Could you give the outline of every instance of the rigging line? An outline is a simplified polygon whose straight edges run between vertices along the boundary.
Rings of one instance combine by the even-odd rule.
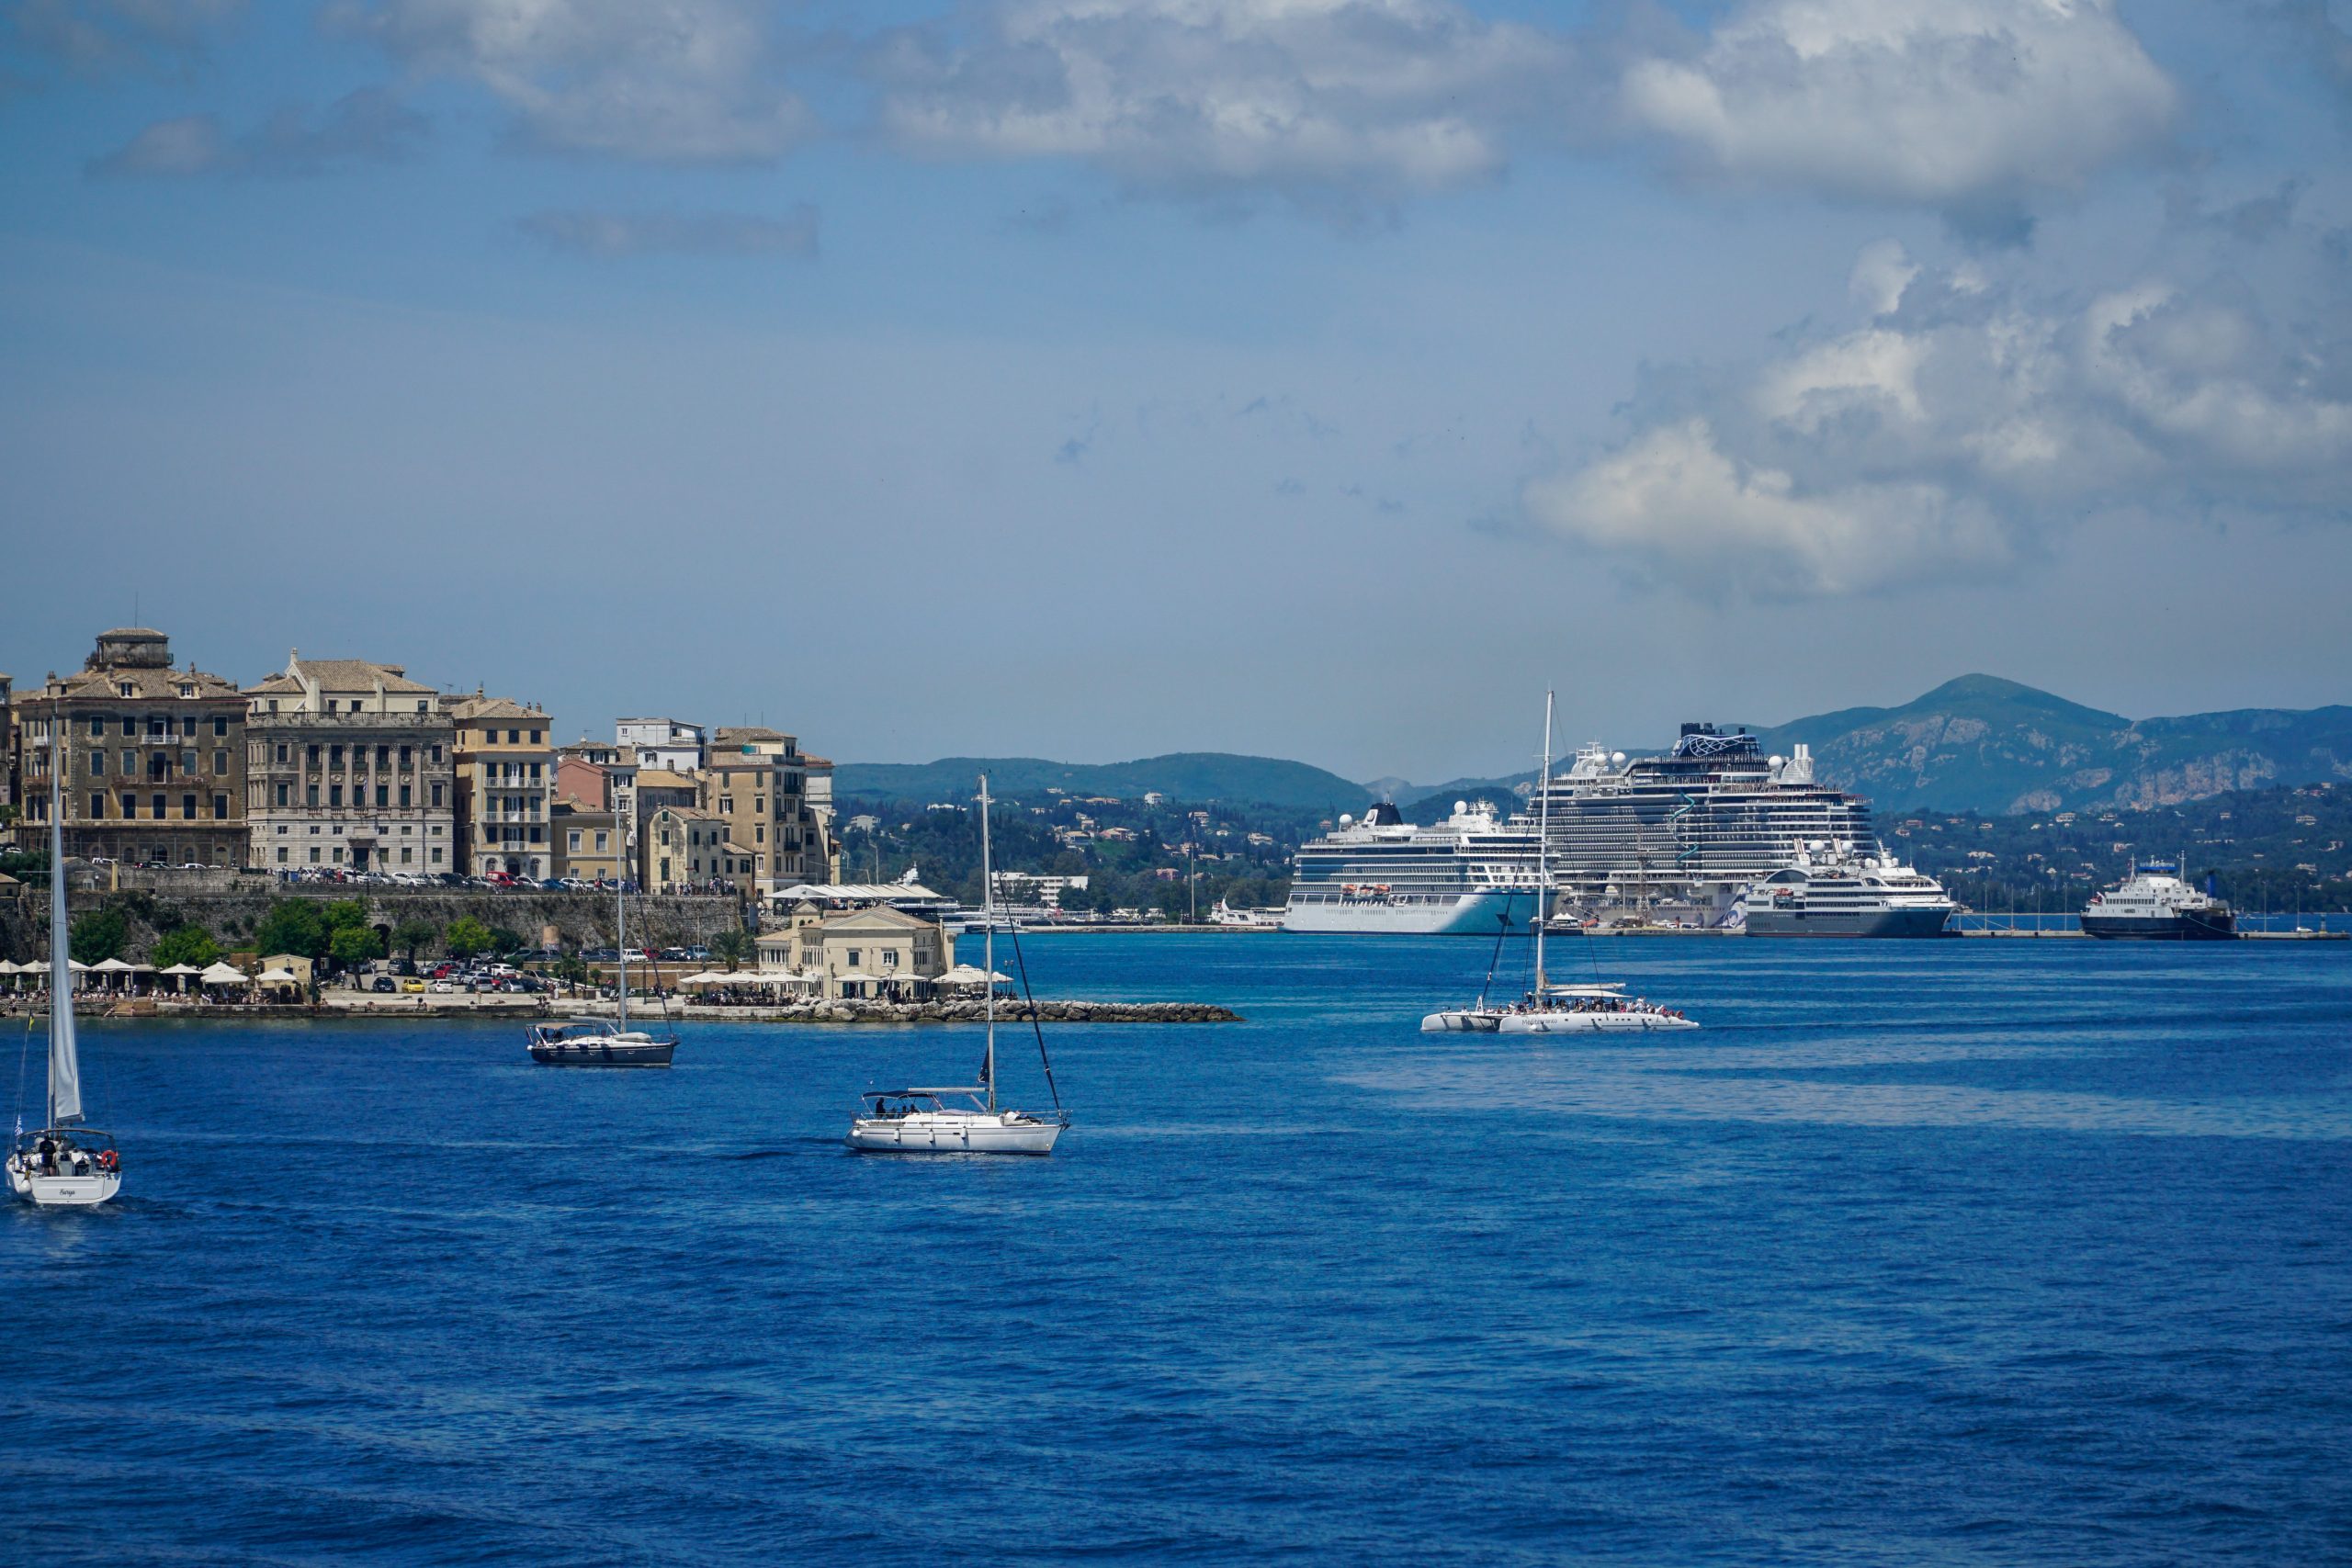
[[[1481,1010],[1485,1007],[1510,929],[1511,906],[1516,895],[1507,892],[1505,908],[1498,917],[1498,931],[1496,943],[1476,1004]]]
[[[1011,935],[1023,993],[1049,1091],[1056,1110],[1061,1109],[1050,1061],[1043,1037],[1040,1019],[1025,968],[1025,962],[1019,941],[1017,921],[1008,921],[1008,931]],[[994,981],[992,977],[986,982],[992,987]]]

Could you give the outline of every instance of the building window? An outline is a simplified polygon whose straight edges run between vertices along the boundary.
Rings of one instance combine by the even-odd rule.
[[[193,776],[198,773],[198,754],[193,750],[186,750],[181,753],[181,771],[185,775]]]
[[[122,754],[121,772],[126,775],[135,777],[139,771],[138,757],[136,751],[125,750]]]
[[[432,807],[443,807],[444,801],[443,795],[444,785],[438,783],[432,784],[431,801]]]
[[[278,846],[276,852],[276,858],[278,863],[286,863],[288,859],[288,849],[284,846]]]
[[[313,808],[319,807],[319,795],[320,786],[315,784],[307,784],[306,788],[306,807]]]
[[[413,848],[410,846],[402,846],[401,852],[401,863],[407,864],[413,863]]]
[[[421,714],[428,712],[428,700],[420,698],[416,703],[416,711]]]
[[[320,863],[322,858],[322,849],[318,846],[311,846],[309,851],[309,863],[315,864]]]
[[[195,715],[184,716],[181,721],[180,732],[183,737],[193,738],[197,732],[197,719]],[[192,690],[182,694],[192,694]],[[168,719],[165,726],[168,729]]]
[[[192,794],[184,794],[181,802],[183,820],[196,820],[198,816],[197,806],[197,796]]]
[[[399,804],[403,809],[411,807],[413,789],[411,785],[404,784],[399,787]]]
[[[594,835],[594,848],[600,853],[606,852],[609,848],[609,833],[604,830],[597,830]]]
[[[95,716],[89,719],[89,732],[92,737],[102,737],[105,733],[105,722],[103,716]]]
[[[94,792],[89,798],[90,807],[89,816],[92,820],[103,819],[105,813],[105,806],[107,797],[103,793]]]
[[[218,738],[224,738],[228,735],[229,722],[226,716],[215,716],[212,720],[212,734]]]
[[[379,784],[375,786],[375,803],[380,808],[390,805],[390,791],[389,786]]]
[[[344,766],[344,748],[340,743],[330,746],[329,756],[329,767],[334,771],[341,771]]]
[[[276,806],[282,808],[289,806],[290,785],[281,782],[276,785]]]
[[[852,969],[857,968],[861,961],[861,950],[853,948],[847,950],[846,954],[847,964]]]
[[[131,698],[134,694],[133,683],[130,682],[119,682],[118,686],[118,694],[123,698]]]
[[[536,746],[542,742],[542,731],[536,728],[530,731],[530,743]]]
[[[213,750],[212,772],[215,776],[225,775],[229,770],[229,752],[224,747]]]
[[[225,794],[216,794],[212,797],[212,815],[215,819],[226,819],[229,816],[229,796]]]
[[[92,776],[103,776],[107,771],[107,753],[102,750],[89,752],[87,773]]]
[[[406,745],[400,747],[400,766],[404,771],[409,770],[413,765],[413,747]]]
[[[167,816],[167,803],[164,795],[159,794],[152,796],[151,802],[153,809],[152,814],[154,819],[164,819]]]
[[[376,767],[380,770],[390,767],[390,746],[379,743],[376,749],[375,760]]]
[[[520,744],[520,731],[510,728],[507,731],[507,744],[512,745]]]
[[[339,784],[329,785],[329,804],[331,807],[340,807],[343,803],[344,786]]]
[[[575,854],[581,852],[582,846],[582,832],[578,829],[570,829],[567,836],[567,847],[569,852]]]
[[[320,747],[313,742],[306,747],[307,758],[307,765],[313,769],[317,768],[320,762]]]
[[[442,863],[443,852],[440,847],[436,846],[431,849],[430,860],[431,863],[437,865]]]

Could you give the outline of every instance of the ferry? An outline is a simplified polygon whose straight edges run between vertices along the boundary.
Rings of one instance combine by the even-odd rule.
[[[1402,934],[1494,934],[1529,921],[1537,910],[1538,829],[1517,818],[1504,823],[1490,807],[1458,801],[1445,821],[1427,826],[1408,825],[1391,802],[1374,805],[1361,820],[1342,814],[1335,831],[1300,846],[1294,862],[1292,888],[1280,924],[1288,931]]]
[[[1828,847],[1814,843],[1797,853],[1794,863],[1752,885],[1739,901],[1743,928],[1748,936],[1928,937],[1943,936],[1959,906],[1939,882],[1897,861],[1880,845],[1871,854],[1858,854],[1850,843]]]
[[[2118,888],[2094,895],[2080,919],[2086,936],[2111,940],[2230,940],[2238,936],[2231,906],[2206,892],[2199,892],[2179,878],[2177,863],[2135,862],[2126,881]]]

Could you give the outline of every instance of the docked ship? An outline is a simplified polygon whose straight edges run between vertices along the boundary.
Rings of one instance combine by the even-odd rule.
[[[1335,831],[1300,846],[1294,862],[1292,885],[1281,928],[1289,931],[1401,934],[1492,933],[1532,919],[1537,907],[1538,830],[1519,818],[1504,823],[1490,807],[1458,802],[1445,821],[1425,826],[1408,825],[1393,803],[1375,804],[1360,821],[1343,814]]]
[[[1789,756],[1767,756],[1753,734],[1719,731],[1713,724],[1685,723],[1674,748],[1666,755],[1632,758],[1594,744],[1582,748],[1566,771],[1548,776],[1543,802],[1553,876],[1562,904],[1589,913],[1609,908],[1679,911],[1694,924],[1731,924],[1745,890],[1791,864],[1800,845],[1875,842],[1866,799],[1817,784],[1808,746],[1797,743]]]
[[[2112,940],[2231,940],[2236,936],[2233,913],[2228,904],[2181,881],[2175,863],[2154,861],[2135,863],[2128,878],[2120,887],[2094,895],[2080,919],[2086,936]]]
[[[1882,846],[1864,855],[1849,843],[1800,851],[1793,863],[1753,884],[1739,902],[1745,933],[1752,936],[1928,937],[1944,935],[1958,906],[1939,883],[1894,859]]]

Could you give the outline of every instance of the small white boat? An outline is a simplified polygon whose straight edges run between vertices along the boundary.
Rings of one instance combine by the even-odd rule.
[[[917,1088],[865,1093],[847,1135],[848,1147],[860,1152],[1048,1155],[1069,1122],[1069,1113],[1060,1107],[1049,1060],[1045,1059],[1042,1032],[1038,1037],[1041,1059],[1056,1108],[1049,1115],[1001,1108],[997,1102],[994,939],[998,922],[993,906],[987,778],[979,780],[983,903],[981,917],[985,943],[983,971],[989,976],[986,1005],[986,1044],[979,1085],[947,1088]],[[947,1096],[967,1101],[963,1106],[947,1104]]]
[[[628,879],[624,875],[616,879],[616,952],[617,955],[616,1016],[614,1021],[588,1020],[561,1023],[533,1023],[526,1028],[526,1051],[535,1063],[547,1066],[600,1067],[670,1067],[678,1043],[674,1032],[658,1035],[628,1027],[628,964],[630,953],[626,937],[626,902]],[[634,844],[633,830],[621,835],[624,852]]]
[[[38,1132],[25,1132],[19,1111],[13,1144],[5,1162],[9,1190],[20,1200],[40,1206],[89,1206],[106,1202],[118,1193],[121,1181],[120,1156],[111,1134],[84,1126],[74,1012],[62,826],[62,732],[64,717],[61,706],[51,717],[50,874],[51,883],[51,971],[46,1122]]]

